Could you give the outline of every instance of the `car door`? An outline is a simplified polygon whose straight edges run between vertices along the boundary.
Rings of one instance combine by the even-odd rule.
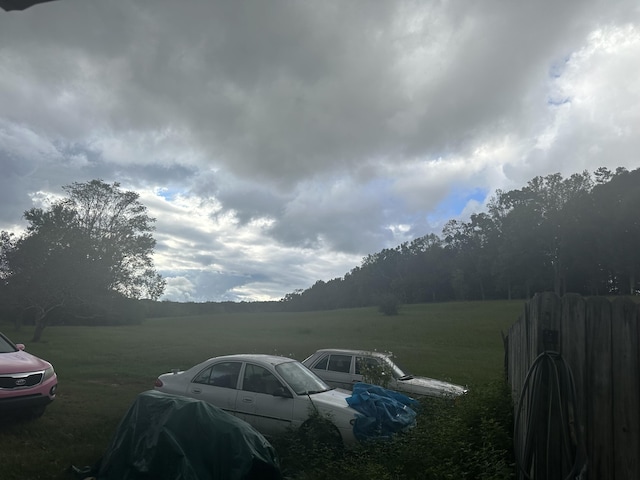
[[[320,359],[310,367],[317,375],[330,385],[339,388],[351,390],[355,382],[353,374],[353,355],[330,353]]]
[[[187,392],[187,396],[194,398],[203,400],[232,414],[237,416],[236,407],[236,401],[238,394],[237,388],[242,362],[226,361],[228,362],[221,362],[210,365],[197,374],[189,384]]]
[[[263,434],[268,435],[275,435],[283,432],[291,425],[293,412],[294,398],[274,394],[278,388],[290,393],[289,388],[280,381],[273,372],[262,366],[247,362],[244,367],[242,378],[241,388],[238,395],[236,408],[239,417],[246,421]]]

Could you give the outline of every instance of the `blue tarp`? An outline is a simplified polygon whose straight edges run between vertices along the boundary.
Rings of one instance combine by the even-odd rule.
[[[359,441],[372,439],[389,438],[398,432],[406,430],[414,426],[416,421],[416,409],[419,405],[418,401],[398,392],[386,389],[382,387],[361,382],[354,385],[352,395],[347,398],[347,404],[364,415],[356,420],[354,427],[354,434]]]

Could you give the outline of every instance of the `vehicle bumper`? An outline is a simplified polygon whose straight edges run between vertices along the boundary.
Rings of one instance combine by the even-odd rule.
[[[352,447],[357,444],[359,443],[355,436],[353,432],[353,427],[348,429],[342,428],[338,428],[339,431],[342,437],[343,443],[346,447]]]
[[[55,398],[55,393],[57,389],[57,384],[53,384],[45,393],[30,393],[19,395],[6,395],[0,396],[0,413],[3,413],[21,410],[33,409],[48,406]]]

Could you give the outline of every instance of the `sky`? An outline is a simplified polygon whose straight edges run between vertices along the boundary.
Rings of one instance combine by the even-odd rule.
[[[339,277],[361,264],[364,257],[431,233],[440,235],[445,222],[483,211],[496,190],[520,189],[535,176],[592,172],[601,167],[640,168],[640,6],[636,0],[562,0],[515,1],[245,0],[58,0],[11,12],[0,11],[0,230],[18,233],[26,226],[22,213],[64,193],[62,186],[99,179],[136,192],[155,220],[155,266],[168,283],[163,299],[182,302],[279,300],[288,293]]]

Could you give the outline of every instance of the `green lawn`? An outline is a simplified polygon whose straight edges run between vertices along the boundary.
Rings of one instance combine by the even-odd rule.
[[[68,479],[67,468],[71,465],[88,465],[100,458],[120,419],[138,393],[151,388],[156,376],[173,368],[186,368],[209,357],[232,353],[272,353],[303,359],[318,348],[339,347],[392,351],[398,363],[410,373],[450,380],[473,388],[499,378],[503,372],[503,348],[501,335],[516,321],[523,308],[524,301],[468,302],[403,306],[398,316],[384,317],[373,308],[301,313],[237,314],[220,314],[209,316],[151,319],[138,326],[120,327],[52,327],[45,330],[42,343],[30,344],[31,328],[16,331],[9,325],[2,326],[3,332],[16,342],[26,343],[28,351],[52,362],[59,377],[59,396],[41,419],[32,422],[0,425],[0,446],[3,479]]]

